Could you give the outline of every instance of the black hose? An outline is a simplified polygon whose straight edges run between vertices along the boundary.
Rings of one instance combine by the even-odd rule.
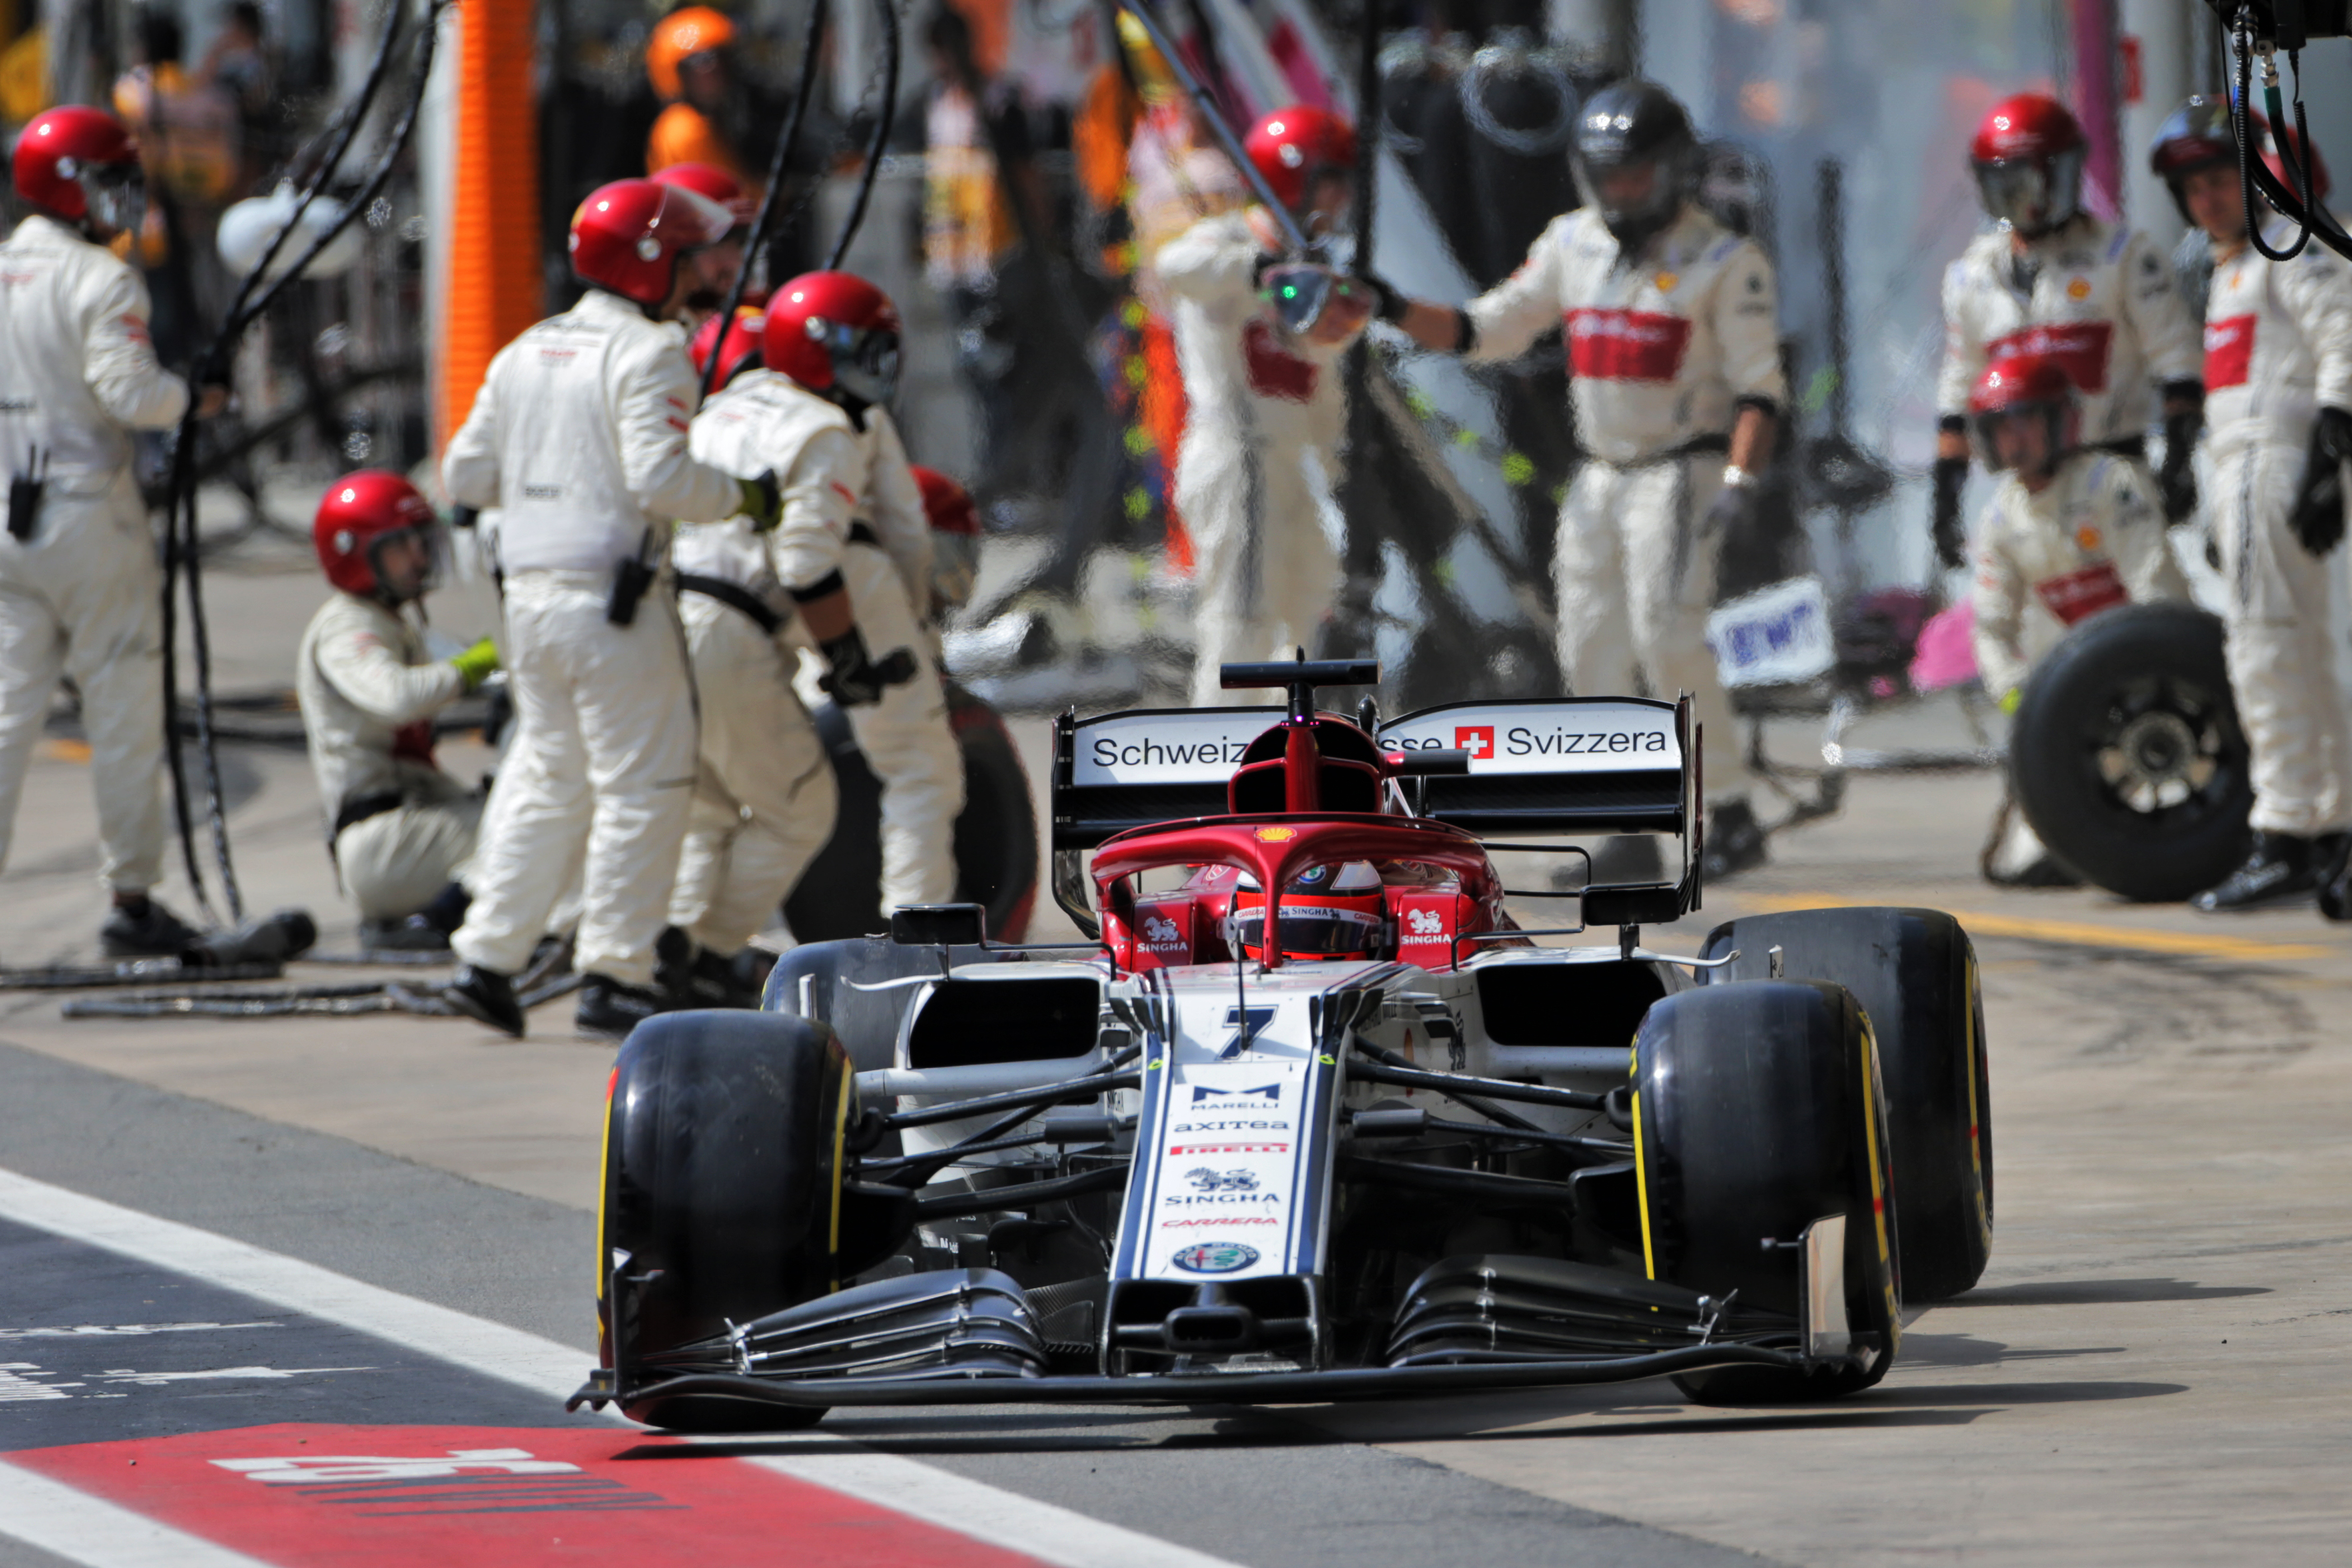
[[[876,0],[884,30],[885,74],[876,122],[854,203],[826,263],[826,270],[838,270],[863,221],[894,124],[901,61],[901,31],[894,0]]]
[[[232,921],[243,919],[243,904],[229,845],[213,723],[209,630],[203,604],[194,473],[196,416],[204,384],[225,370],[243,331],[360,216],[383,188],[415,130],[436,47],[438,16],[450,0],[431,0],[424,18],[407,106],[373,172],[338,221],[312,242],[295,263],[255,300],[251,295],[314,196],[337,174],[364,117],[364,104],[356,104],[309,193],[242,283],[218,333],[194,363],[190,404],[179,429],[165,510],[163,624],[166,752],[185,865],[200,909],[208,920],[216,920],[198,870],[184,767],[177,751],[175,577],[185,570],[195,668],[195,728],[207,795],[207,818],[225,898]],[[397,8],[386,19],[384,35],[362,93],[373,97],[403,20]]]
[[[2263,237],[2255,195],[2250,121],[2253,46],[2251,13],[2242,6],[2235,20],[2235,39],[2240,64],[2231,108],[2250,244],[2263,256],[2279,263],[2297,258],[2308,245],[2315,228],[2304,193],[2296,193],[2295,209],[2299,214],[2299,231],[2293,244],[2283,250],[2275,249]],[[2274,122],[2281,118],[2273,62],[2266,73],[2272,79],[2264,84]],[[2305,143],[2305,193],[2311,187],[2308,174],[2309,142]],[[2283,154],[2281,163],[2293,175],[2295,159]],[[2285,140],[2283,125],[2274,129],[2283,146]],[[2300,105],[2298,65],[2298,112]]]
[[[807,111],[816,91],[822,38],[827,15],[827,0],[812,0],[797,93],[771,157],[766,182],[739,268],[719,318],[721,339],[731,323],[743,296],[751,268],[765,247],[791,156],[796,146]],[[707,401],[711,393],[722,355],[714,350],[706,359],[698,401]]]

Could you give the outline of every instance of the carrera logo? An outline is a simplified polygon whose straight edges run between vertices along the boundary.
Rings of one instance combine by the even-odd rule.
[[[1563,730],[1541,732],[1516,727],[1507,731],[1504,739],[1506,755],[1532,756],[1661,753],[1668,752],[1667,736],[1664,731],[1570,731]]]
[[[1566,318],[1568,356],[1572,374],[1588,379],[1669,383],[1677,378],[1689,342],[1693,323],[1688,319],[1665,314],[1612,309],[1586,308],[1568,311]]]
[[[2062,623],[2070,626],[2101,611],[2128,602],[2128,595],[2112,562],[2100,561],[2075,572],[2035,584],[2035,593]]]
[[[2203,380],[2208,392],[2247,384],[2256,336],[2256,316],[2247,314],[2208,321],[2204,331]]]
[[[1457,726],[1454,731],[1454,748],[1466,752],[1474,761],[1490,759],[1495,753],[1495,727],[1490,726]]]
[[[2080,321],[2034,325],[1993,340],[1985,346],[1988,363],[2018,354],[2044,354],[2057,359],[2080,392],[2095,395],[2105,392],[2112,327],[2107,321]]]

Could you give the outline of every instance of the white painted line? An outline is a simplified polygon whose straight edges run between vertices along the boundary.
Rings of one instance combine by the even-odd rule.
[[[852,1496],[940,1527],[1065,1568],[1234,1568],[1227,1561],[894,1455],[857,1447],[827,1453],[751,1457],[747,1462],[797,1479]]]
[[[472,1372],[562,1399],[584,1382],[590,1359],[581,1350],[362,1282],[327,1269],[206,1231],[158,1218],[0,1169],[0,1216],[259,1298],[308,1315],[416,1349]]]
[[[41,1550],[90,1568],[265,1568],[257,1560],[216,1545],[0,1459],[0,1537],[14,1537]]]
[[[0,1169],[0,1216],[232,1289],[425,1352],[460,1368],[560,1400],[585,1381],[588,1357],[570,1346],[371,1285],[229,1237],[144,1214]],[[1234,1568],[1223,1560],[920,1463],[844,1443],[837,1452],[751,1458],[748,1462],[1064,1568]],[[251,1560],[197,1543],[210,1557],[158,1551],[145,1557],[94,1555],[79,1545],[69,1550],[26,1534],[34,1543],[99,1568],[230,1568]],[[5,1487],[0,1484],[0,1533],[22,1534]],[[97,1509],[109,1507],[54,1483],[37,1482]],[[191,1540],[156,1526],[157,1539]]]

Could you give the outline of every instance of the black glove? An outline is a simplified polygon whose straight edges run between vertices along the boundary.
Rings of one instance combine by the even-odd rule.
[[[2312,437],[2306,468],[2290,511],[2290,524],[2305,549],[2315,556],[2325,556],[2341,542],[2347,530],[2342,475],[2344,462],[2352,459],[2352,413],[2330,406],[2320,409]]]
[[[854,626],[839,637],[818,645],[830,668],[821,678],[818,684],[844,708],[877,704],[887,687],[910,681],[919,669],[913,652],[905,647],[895,650],[877,662],[871,658],[859,630]]]
[[[463,530],[470,530],[478,527],[480,509],[462,504],[456,504],[451,507],[450,521],[451,527]]]
[[[1938,562],[1947,569],[1957,569],[1965,563],[1967,533],[1961,512],[1961,500],[1969,468],[1968,458],[1937,458],[1933,466],[1933,489],[1932,535]]]
[[[2166,453],[2158,479],[2161,503],[2168,524],[2178,524],[2187,520],[2197,508],[2198,493],[2192,461],[2198,433],[2201,427],[2201,411],[2184,409],[2166,415],[2164,421]]]
[[[1367,271],[1352,275],[1349,280],[1371,292],[1377,300],[1376,317],[1382,321],[1396,325],[1402,321],[1412,301],[1379,274]]]

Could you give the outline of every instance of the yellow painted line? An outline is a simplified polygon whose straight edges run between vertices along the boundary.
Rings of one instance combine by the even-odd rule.
[[[2084,921],[1953,909],[1948,910],[1970,934],[2197,957],[2262,961],[2313,959],[2337,955],[2342,948],[2315,943],[2270,941],[2212,932],[2182,932]],[[1861,900],[1832,895],[1807,894],[1742,901],[1758,914],[1802,909],[1856,906]]]
[[[37,746],[37,753],[46,760],[86,764],[91,760],[91,745],[86,741],[61,737],[44,739]]]

